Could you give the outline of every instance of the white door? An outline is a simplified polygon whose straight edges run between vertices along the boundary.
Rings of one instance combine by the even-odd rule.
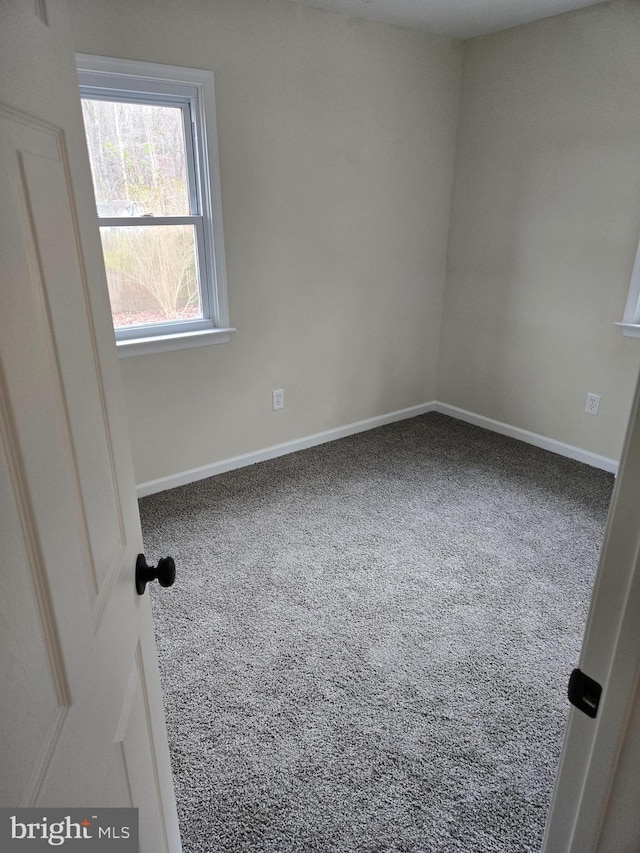
[[[115,350],[66,8],[62,0],[0,0],[0,553],[0,805],[80,807],[137,806],[140,810],[141,851],[177,853],[180,845],[148,595],[136,595],[133,568],[142,542]]]
[[[636,853],[640,848],[640,747],[637,730],[640,695],[638,689],[640,670],[640,384],[632,408],[626,440],[614,492],[579,665],[582,671],[601,685],[603,689],[596,717],[592,718],[572,707],[543,848],[546,853]]]

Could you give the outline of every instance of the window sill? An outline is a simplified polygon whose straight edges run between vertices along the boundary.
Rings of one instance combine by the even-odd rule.
[[[235,329],[230,327],[209,329],[164,335],[116,340],[118,356],[122,358],[159,352],[175,350],[229,342]]]
[[[640,338],[640,324],[636,324],[627,322],[614,322],[614,325],[621,327],[624,336]]]

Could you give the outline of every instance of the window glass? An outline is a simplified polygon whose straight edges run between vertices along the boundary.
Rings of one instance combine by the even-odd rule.
[[[85,127],[98,212],[99,217],[152,216],[177,216],[191,214],[185,145],[183,111],[181,107],[86,98],[82,100]]]
[[[104,227],[100,228],[113,320],[115,329],[141,325],[197,319],[203,317],[200,294],[195,229],[193,225],[162,225],[164,226]]]

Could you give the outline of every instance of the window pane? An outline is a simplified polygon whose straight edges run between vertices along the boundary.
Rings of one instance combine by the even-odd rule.
[[[100,217],[190,215],[190,209],[182,109],[176,107],[82,98],[83,112],[98,213]]]
[[[163,225],[159,226],[100,227],[114,326],[119,328],[198,318],[202,316],[194,225]]]

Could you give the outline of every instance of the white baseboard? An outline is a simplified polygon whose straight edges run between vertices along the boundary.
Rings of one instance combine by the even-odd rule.
[[[617,461],[559,441],[437,401],[433,401],[349,424],[256,451],[146,482],[137,486],[138,498],[173,488],[263,461],[281,456],[402,420],[435,411],[466,422],[521,441],[615,474],[618,468]]]
[[[202,479],[308,448],[398,421],[418,416],[434,410],[436,403],[430,402],[356,422],[283,443],[200,467],[146,482],[137,486],[137,497],[142,497],[190,483]]]
[[[433,405],[433,410],[466,422],[527,443],[546,450],[587,464],[594,467],[616,474],[618,467],[618,461],[591,452],[499,421],[444,403],[437,401]]]

